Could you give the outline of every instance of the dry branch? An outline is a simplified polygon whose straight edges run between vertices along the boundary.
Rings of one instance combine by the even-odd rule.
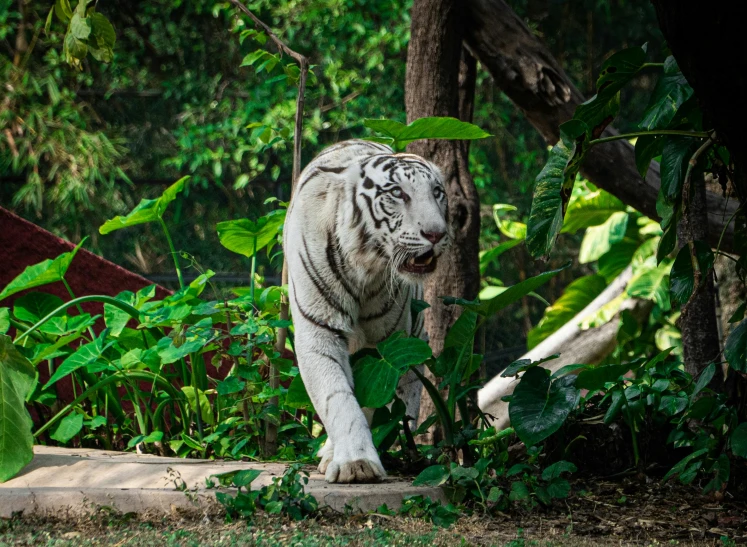
[[[286,54],[292,58],[298,63],[300,71],[298,85],[294,130],[293,166],[290,199],[292,199],[294,189],[301,172],[301,148],[305,99],[305,89],[309,66],[308,59],[290,48],[272,32],[270,28],[260,20],[239,0],[229,0],[233,5],[243,13],[249,16],[257,26],[261,28],[278,49],[281,54]],[[274,455],[277,450],[277,426],[267,419],[265,431],[265,455]],[[281,355],[285,348],[287,336],[287,328],[281,326],[277,334],[276,349]],[[276,367],[270,363],[269,389],[274,390],[279,387],[279,376]],[[287,320],[289,316],[288,301],[284,295],[281,303],[280,320]],[[284,260],[283,264],[281,285],[285,286],[288,282],[287,262]],[[278,405],[278,398],[276,396],[270,399],[270,404]]]

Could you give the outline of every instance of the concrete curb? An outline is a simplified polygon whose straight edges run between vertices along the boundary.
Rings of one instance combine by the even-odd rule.
[[[212,475],[243,469],[258,469],[263,472],[252,485],[256,488],[272,483],[272,478],[283,474],[287,466],[277,463],[252,463],[205,460],[189,460],[86,449],[70,449],[36,446],[34,460],[16,477],[0,485],[0,518],[11,518],[17,515],[84,515],[104,510],[120,513],[154,514],[175,516],[185,514],[198,515],[219,513],[222,509],[215,499],[215,489],[207,490],[206,479]],[[421,495],[446,503],[445,495],[440,488],[413,487],[410,482],[391,478],[377,484],[338,485],[326,483],[322,475],[309,468],[310,476],[306,491],[314,496],[321,505],[337,511],[369,512],[385,504],[391,509],[400,508],[404,496]]]

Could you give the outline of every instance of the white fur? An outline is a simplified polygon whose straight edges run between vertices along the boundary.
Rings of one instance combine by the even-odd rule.
[[[326,428],[329,440],[317,455],[322,458],[319,467],[328,482],[368,482],[380,479],[386,475],[372,441],[369,422],[372,412],[363,412],[355,397],[349,354],[365,347],[373,347],[393,332],[403,330],[412,335],[425,338],[422,313],[412,325],[410,303],[413,298],[421,299],[423,275],[401,271],[400,266],[409,258],[433,251],[437,258],[449,244],[446,201],[441,174],[437,167],[416,156],[393,153],[388,147],[365,141],[346,141],[326,149],[309,164],[300,176],[284,228],[284,249],[288,264],[290,301],[295,330],[295,348],[300,372],[315,408]],[[405,402],[408,415],[417,419],[421,386],[411,371],[400,382],[397,393]],[[448,233],[434,245],[425,237],[430,233]]]

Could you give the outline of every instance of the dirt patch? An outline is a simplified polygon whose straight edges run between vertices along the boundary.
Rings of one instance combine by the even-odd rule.
[[[314,519],[298,523],[276,518],[259,517],[253,522],[226,523],[221,516],[205,516],[194,519],[173,517],[159,518],[119,514],[102,507],[89,517],[27,518],[0,522],[0,545],[109,545],[114,546],[191,545],[398,545],[409,546],[498,545],[511,547],[538,546],[687,545],[729,545],[747,543],[747,504],[728,497],[719,500],[699,494],[697,488],[678,485],[665,485],[635,476],[616,481],[575,481],[572,497],[549,508],[517,509],[508,514],[485,515],[478,513],[464,516],[450,529],[437,528],[424,520],[380,515],[347,515],[326,511]]]

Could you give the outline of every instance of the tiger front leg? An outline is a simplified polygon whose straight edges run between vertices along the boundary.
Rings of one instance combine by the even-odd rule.
[[[328,441],[319,454],[323,458],[319,469],[325,473],[325,479],[330,483],[376,482],[386,475],[373,442],[368,422],[354,395],[346,342],[334,333],[304,318],[302,314],[293,309],[295,318],[297,356],[299,369],[309,395],[327,431]]]

